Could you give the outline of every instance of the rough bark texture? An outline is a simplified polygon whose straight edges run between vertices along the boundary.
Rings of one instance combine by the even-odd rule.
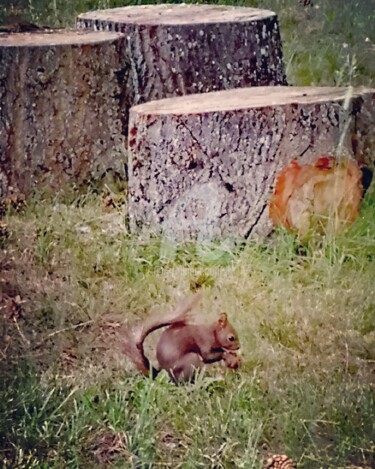
[[[267,235],[271,229],[267,206],[277,175],[284,166],[295,157],[303,163],[312,161],[318,156],[354,156],[363,163],[371,164],[375,148],[375,90],[359,89],[350,94],[345,89],[324,88],[260,87],[217,92],[156,101],[133,107],[130,114],[129,147],[129,207],[132,230],[142,228],[177,239],[199,238],[204,239],[227,236],[247,236]]]
[[[80,15],[77,21],[77,27],[124,32],[126,37],[126,74],[123,78],[127,96],[125,102],[126,111],[125,116],[132,105],[157,99],[189,94],[244,87],[286,84],[282,55],[279,29],[276,15],[272,11],[248,8],[206,5],[144,5],[96,11]]]
[[[35,187],[57,189],[67,184],[71,185],[79,184],[91,177],[97,177],[111,168],[124,172],[124,138],[121,132],[121,117],[120,113],[122,97],[117,77],[122,75],[123,61],[121,55],[123,50],[124,38],[121,34],[107,32],[99,33],[76,31],[44,31],[34,33],[0,34],[0,196],[19,191],[27,194]]]

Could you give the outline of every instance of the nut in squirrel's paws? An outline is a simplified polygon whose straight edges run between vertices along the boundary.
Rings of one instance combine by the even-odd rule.
[[[237,352],[233,351],[226,351],[224,355],[224,361],[227,367],[231,369],[237,369],[240,367],[241,363],[241,358]]]
[[[292,459],[285,455],[273,455],[273,456],[269,458],[266,462],[265,469],[296,469],[296,464]]]

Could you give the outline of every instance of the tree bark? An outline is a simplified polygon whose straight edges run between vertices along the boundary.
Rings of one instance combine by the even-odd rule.
[[[55,190],[67,184],[71,186],[78,185],[111,169],[124,173],[124,137],[121,132],[121,107],[123,96],[117,78],[123,74],[123,61],[121,55],[123,50],[124,38],[121,34],[109,32],[57,31],[46,30],[33,33],[0,34],[0,196],[19,191],[28,195],[35,187]]]
[[[99,30],[120,31],[126,35],[126,66],[127,74],[122,78],[126,91],[125,116],[131,106],[152,100],[182,95],[251,86],[286,85],[277,16],[272,11],[249,8],[208,5],[143,5],[90,12],[80,15],[77,21],[77,27]]]
[[[258,87],[232,90],[160,100],[133,107],[130,114],[129,147],[129,208],[132,231],[140,229],[156,232],[175,239],[207,239],[230,236],[251,237],[268,235],[271,230],[267,206],[278,172],[295,157],[302,163],[313,161],[318,156],[354,157],[362,163],[371,164],[375,148],[375,90],[359,89],[353,91],[337,88]]]

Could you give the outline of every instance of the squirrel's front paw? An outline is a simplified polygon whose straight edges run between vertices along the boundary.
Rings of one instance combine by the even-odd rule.
[[[239,355],[236,352],[232,351],[225,351],[224,356],[224,360],[227,367],[231,369],[237,369],[240,367],[241,363],[241,359]]]

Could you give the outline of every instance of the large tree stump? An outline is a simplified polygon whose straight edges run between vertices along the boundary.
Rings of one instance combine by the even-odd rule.
[[[282,168],[295,157],[304,162],[311,162],[319,155],[334,156],[339,148],[339,156],[350,155],[367,164],[374,157],[375,143],[375,90],[355,89],[350,99],[345,89],[328,88],[259,87],[225,91],[160,100],[133,107],[130,114],[129,147],[130,151],[129,172],[129,209],[132,229],[142,228],[177,239],[197,238],[202,239],[227,236],[247,236],[267,235],[271,229],[267,207],[276,177]]]
[[[125,107],[127,112],[132,105],[156,99],[182,95],[243,87],[286,84],[282,55],[279,29],[276,14],[270,11],[250,8],[209,5],[152,5],[134,6],[89,12],[78,16],[77,27],[123,32],[126,37],[126,72],[124,78],[126,93]]]
[[[124,38],[121,34],[112,32],[66,31],[44,31],[32,33],[0,34],[0,197],[10,191],[28,193],[35,187],[48,187],[52,189],[79,184],[92,177],[98,177],[111,168],[124,173],[124,138],[121,132],[121,109],[122,95],[117,79],[122,74],[123,62],[122,57]]]

